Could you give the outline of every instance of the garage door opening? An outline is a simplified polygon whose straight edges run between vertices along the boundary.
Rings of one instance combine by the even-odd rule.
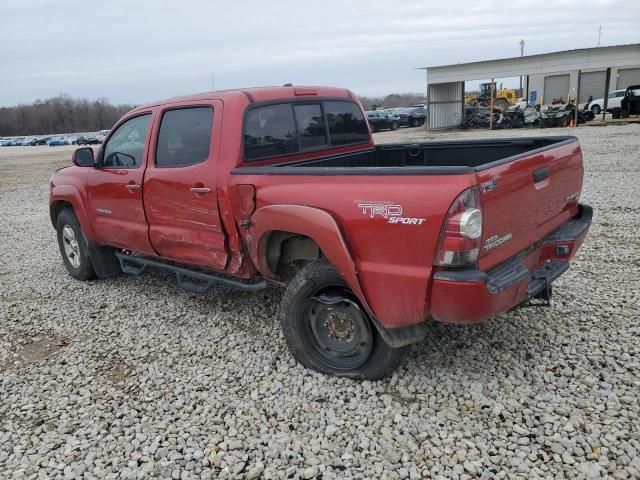
[[[557,103],[568,103],[570,90],[570,74],[565,74],[563,75],[556,75],[546,76],[544,80],[543,100],[541,104],[546,105]]]

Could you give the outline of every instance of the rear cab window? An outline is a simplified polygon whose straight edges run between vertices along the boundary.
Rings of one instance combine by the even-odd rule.
[[[162,117],[158,137],[155,163],[157,167],[183,167],[203,162],[209,158],[213,118],[213,109],[209,107],[190,107],[165,111]]]
[[[354,102],[347,100],[329,100],[325,101],[287,102],[250,107],[245,116],[243,134],[244,156],[246,161],[265,159],[273,157],[341,146],[369,142],[370,136],[367,124],[360,107]]]

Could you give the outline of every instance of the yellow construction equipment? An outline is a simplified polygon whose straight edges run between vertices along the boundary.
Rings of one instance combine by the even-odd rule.
[[[516,90],[512,89],[497,89],[496,82],[490,82],[486,83],[481,83],[479,86],[480,95],[465,96],[465,104],[473,106],[485,107],[489,107],[491,96],[491,89],[493,89],[494,107],[503,111],[507,109],[511,105],[515,104],[517,100]]]

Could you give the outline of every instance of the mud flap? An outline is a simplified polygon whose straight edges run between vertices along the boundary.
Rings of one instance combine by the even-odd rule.
[[[115,255],[115,249],[111,247],[97,247],[87,240],[86,243],[88,253],[96,275],[100,278],[108,278],[116,276],[122,272],[119,260]]]

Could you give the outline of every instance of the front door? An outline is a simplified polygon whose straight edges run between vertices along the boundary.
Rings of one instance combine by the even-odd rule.
[[[123,248],[141,253],[154,254],[148,235],[148,227],[144,212],[142,200],[142,190],[152,113],[142,113],[126,120],[117,127],[107,140],[98,156],[96,167],[88,173],[88,189],[90,214],[94,219],[93,226],[97,239],[100,244]]]
[[[218,208],[217,167],[219,147],[219,127],[222,116],[222,101],[208,101],[198,106],[182,107],[178,105],[165,108],[154,123],[150,153],[144,183],[144,203],[149,229],[149,237],[154,248],[164,258],[220,270],[225,268],[227,261],[227,252],[224,233]]]

